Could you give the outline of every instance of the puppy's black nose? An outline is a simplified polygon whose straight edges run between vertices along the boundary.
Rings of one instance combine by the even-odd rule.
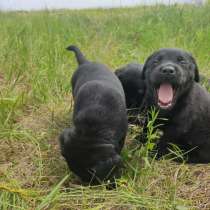
[[[164,66],[166,67],[162,67],[160,70],[161,73],[164,74],[170,75],[174,75],[175,73],[176,72],[174,67],[172,66]]]

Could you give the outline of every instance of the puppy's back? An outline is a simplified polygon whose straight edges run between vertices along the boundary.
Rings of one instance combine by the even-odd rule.
[[[74,96],[76,94],[78,90],[84,83],[96,80],[107,84],[114,90],[118,92],[122,95],[123,99],[125,97],[124,94],[123,88],[119,80],[114,73],[110,71],[108,67],[106,65],[94,62],[88,62],[90,63],[86,63],[78,67],[78,68],[74,73],[72,78],[72,82],[73,94]]]

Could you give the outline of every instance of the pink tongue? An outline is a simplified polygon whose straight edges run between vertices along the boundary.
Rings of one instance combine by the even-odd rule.
[[[171,85],[166,83],[165,84],[161,84],[159,89],[158,90],[158,97],[159,101],[165,104],[167,104],[171,102],[172,102],[173,98],[173,89]]]

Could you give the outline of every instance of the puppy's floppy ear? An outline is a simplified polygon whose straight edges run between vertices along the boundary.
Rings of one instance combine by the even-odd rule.
[[[146,71],[148,67],[148,65],[151,59],[155,56],[156,56],[157,53],[158,55],[158,51],[156,51],[150,55],[146,60],[143,66],[142,73],[142,79],[145,80],[146,72]]]
[[[111,180],[114,177],[118,177],[120,176],[119,171],[119,167],[120,169],[123,165],[122,160],[120,156],[121,155],[115,154],[114,156],[104,161],[99,161],[95,166],[91,168],[92,173],[96,179],[100,182],[110,178]]]
[[[142,74],[142,79],[145,80],[145,76],[147,67],[146,62],[143,67]]]
[[[68,148],[71,142],[72,138],[74,134],[74,129],[72,128],[65,128],[63,132],[60,134],[59,139],[60,146],[61,152],[61,153],[65,158],[66,154],[65,151],[67,150],[68,152]]]
[[[155,54],[157,53],[154,53],[150,55],[146,60],[143,66],[142,73],[142,79],[145,80],[146,69],[148,68],[148,64],[150,60],[150,58],[151,60],[154,55]]]
[[[195,82],[199,82],[200,81],[199,70],[195,59],[190,53],[190,58],[192,62],[192,65],[194,66],[192,66],[194,70],[194,76],[195,74],[194,80]]]

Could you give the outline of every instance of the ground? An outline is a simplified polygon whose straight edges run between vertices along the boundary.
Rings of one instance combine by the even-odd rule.
[[[171,160],[165,159],[158,161],[151,159],[146,155],[147,148],[135,149],[138,145],[133,138],[142,129],[130,126],[125,147],[122,153],[125,165],[123,175],[117,182],[117,190],[107,190],[105,185],[95,187],[83,186],[75,176],[69,171],[65,162],[60,153],[58,141],[58,136],[63,129],[71,125],[71,116],[73,105],[71,94],[70,79],[76,65],[75,57],[65,50],[66,45],[73,44],[79,46],[89,59],[105,63],[113,69],[132,61],[144,62],[147,56],[155,50],[164,47],[175,47],[182,48],[191,52],[197,60],[200,70],[205,76],[210,77],[208,70],[210,66],[209,56],[210,42],[210,6],[196,7],[183,5],[185,6],[161,6],[103,10],[26,12],[13,13],[0,13],[0,124],[0,209],[117,209],[147,209],[156,210],[173,209],[178,210],[195,209],[210,210],[210,164],[202,165],[191,165],[183,163],[177,163]]]

